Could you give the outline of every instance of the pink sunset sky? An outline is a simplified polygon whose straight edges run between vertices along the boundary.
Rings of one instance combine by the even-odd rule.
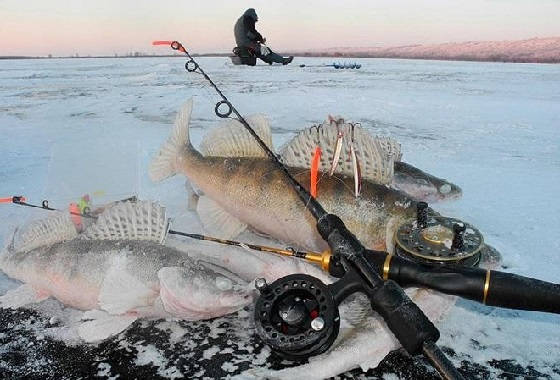
[[[181,41],[193,52],[229,52],[234,45],[233,25],[238,17],[249,7],[255,8],[260,18],[256,26],[275,50],[295,50],[337,47],[393,46],[399,45],[487,40],[514,40],[538,37],[560,36],[560,0],[472,0],[468,1],[432,0],[347,0],[299,1],[289,0],[275,1],[255,0],[251,1],[179,0],[160,1],[132,0],[117,1],[103,0],[91,1],[33,0],[0,0],[0,55],[84,55],[108,55],[139,51],[147,53],[164,53],[163,48],[151,47],[150,42],[157,39],[176,39]]]

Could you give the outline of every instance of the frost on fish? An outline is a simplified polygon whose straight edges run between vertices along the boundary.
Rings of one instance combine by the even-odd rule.
[[[345,123],[343,119],[339,118],[333,119],[331,118],[324,123],[301,131],[290,141],[279,150],[283,163],[288,166],[300,168],[310,168],[314,150],[319,146],[323,152],[318,169],[323,172],[328,172],[331,168],[335,154],[335,148],[339,131],[342,135],[342,147],[337,166],[334,172],[348,176],[354,176],[354,166],[352,162],[351,144],[353,144],[357,159],[360,165],[362,177],[375,183],[386,184],[391,183],[394,173],[394,162],[401,160],[400,144],[394,139],[387,137],[372,136],[358,124]]]

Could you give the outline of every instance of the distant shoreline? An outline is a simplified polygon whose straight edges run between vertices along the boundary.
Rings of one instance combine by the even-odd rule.
[[[397,56],[378,54],[366,54],[326,53],[312,53],[290,52],[284,52],[283,55],[292,55],[299,58],[336,58],[341,59],[364,58],[393,59],[435,60],[448,61],[479,62],[516,63],[560,64],[560,59],[555,58],[551,59],[507,59],[503,57],[474,58],[468,57],[428,56],[424,57],[414,56]],[[148,58],[185,58],[185,55],[142,55],[140,56],[94,56],[72,57],[65,56],[57,57],[48,57],[40,56],[36,57],[28,56],[0,56],[0,60],[29,60],[38,59],[42,60],[55,59],[97,59],[102,58],[125,59]],[[190,54],[194,57],[230,57],[231,53],[209,53],[207,54]]]
[[[458,42],[427,45],[414,45],[390,47],[337,47],[312,50],[289,50],[278,53],[300,57],[358,58],[410,59],[485,62],[526,63],[538,63],[555,64],[560,63],[560,37],[547,37],[513,41],[476,41]],[[142,58],[165,57],[185,57],[181,54],[150,55],[143,52],[130,52],[125,55],[80,56],[52,57],[2,56],[0,59],[48,59],[55,58],[60,59],[75,58]],[[191,56],[200,57],[227,57],[232,53],[214,53],[196,54]]]

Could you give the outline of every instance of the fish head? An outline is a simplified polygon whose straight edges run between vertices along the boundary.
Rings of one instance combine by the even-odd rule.
[[[239,310],[253,301],[253,295],[254,291],[249,284],[226,270],[210,264],[198,264],[179,267],[165,267],[159,270],[158,275],[160,282],[160,294],[165,310],[174,316],[188,320],[196,320],[207,319],[222,316]]]
[[[438,194],[439,200],[453,200],[461,198],[462,194],[461,188],[453,183],[442,180],[443,183],[437,185]]]
[[[393,180],[393,186],[418,201],[434,202],[457,199],[462,196],[462,191],[460,187],[444,179],[432,175],[403,162],[395,162],[395,172]]]
[[[462,190],[457,186],[444,180],[437,179],[437,181],[431,181],[425,178],[412,178],[407,181],[398,187],[398,189],[404,192],[414,199],[419,201],[434,202],[461,198]]]

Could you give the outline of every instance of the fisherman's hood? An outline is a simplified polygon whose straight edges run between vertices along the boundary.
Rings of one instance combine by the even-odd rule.
[[[250,8],[246,10],[243,15],[244,17],[248,17],[254,19],[256,23],[257,20],[258,22],[258,17],[254,8]]]

